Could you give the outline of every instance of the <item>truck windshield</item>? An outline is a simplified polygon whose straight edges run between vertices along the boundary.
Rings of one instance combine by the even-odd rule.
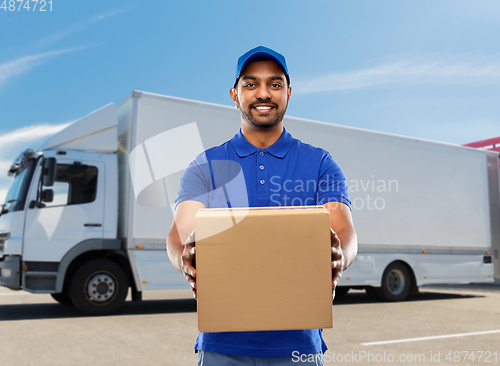
[[[29,159],[24,165],[22,169],[20,169],[16,172],[11,185],[7,194],[5,203],[4,210],[8,212],[19,211],[24,209],[26,198],[33,172],[36,166],[34,159]]]

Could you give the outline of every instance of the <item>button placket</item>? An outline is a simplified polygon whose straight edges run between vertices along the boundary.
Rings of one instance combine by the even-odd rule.
[[[259,151],[257,155],[257,162],[256,166],[257,172],[257,191],[260,197],[269,195],[268,191],[269,185],[266,168],[267,163],[266,163],[268,155],[265,151]]]

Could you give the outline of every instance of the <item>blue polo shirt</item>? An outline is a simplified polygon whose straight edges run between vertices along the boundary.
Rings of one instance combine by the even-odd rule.
[[[265,149],[259,149],[247,141],[241,131],[230,140],[220,146],[214,147],[197,156],[189,165],[181,178],[177,197],[175,201],[176,205],[185,200],[196,200],[208,207],[254,207],[319,205],[334,201],[341,202],[350,207],[351,202],[348,196],[345,177],[339,166],[325,150],[304,143],[293,138],[285,129],[279,139],[272,145]],[[244,332],[205,333],[200,332],[194,348],[199,350],[254,357],[291,357],[293,351],[298,351],[302,354],[324,352],[327,348],[322,336],[322,330],[316,329],[301,330]]]

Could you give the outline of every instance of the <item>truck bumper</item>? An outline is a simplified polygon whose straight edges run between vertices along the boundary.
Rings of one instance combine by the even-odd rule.
[[[19,256],[5,256],[0,263],[0,286],[8,287],[14,290],[20,290],[21,257]]]

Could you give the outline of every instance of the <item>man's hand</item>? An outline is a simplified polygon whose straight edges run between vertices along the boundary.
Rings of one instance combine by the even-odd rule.
[[[184,275],[190,285],[193,292],[193,296],[196,300],[196,279],[195,258],[195,254],[196,250],[195,245],[195,231],[193,231],[188,237],[186,241],[183,245],[183,253],[181,257],[181,271]]]
[[[331,242],[332,274],[332,298],[336,297],[335,296],[335,291],[337,284],[341,277],[344,270],[345,264],[345,260],[344,255],[341,248],[341,244],[340,240],[335,232],[332,228],[330,228],[331,234]]]
[[[194,298],[196,299],[196,285],[195,244],[195,216],[198,210],[206,207],[203,203],[196,201],[188,200],[182,202],[177,205],[172,223],[172,227],[166,239],[168,257],[176,269],[185,276],[192,289]]]
[[[349,207],[344,203],[332,201],[325,204],[324,206],[329,210],[330,216],[331,240],[332,262],[332,296],[335,297],[335,289],[343,273],[354,261],[357,253],[357,237],[353,226],[351,214]]]

